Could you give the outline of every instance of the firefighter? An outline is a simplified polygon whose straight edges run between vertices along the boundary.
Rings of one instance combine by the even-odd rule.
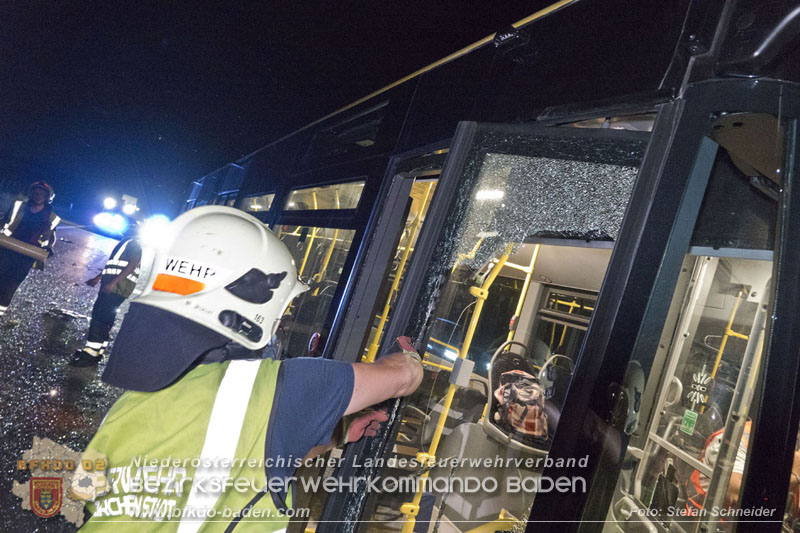
[[[55,195],[51,186],[45,181],[37,181],[30,185],[28,201],[16,200],[3,220],[2,234],[26,243],[38,246],[47,250],[52,254],[52,248],[55,241],[55,230],[61,220],[53,211],[51,205]],[[44,269],[44,264],[29,257],[4,248],[0,248],[0,318],[4,315],[17,289],[34,265],[39,269]]]
[[[103,376],[105,382],[128,389],[111,408],[83,456],[106,460],[107,493],[95,498],[83,473],[76,474],[71,494],[95,500],[88,507],[93,514],[82,531],[232,531],[274,531],[284,528],[288,519],[277,512],[292,508],[293,473],[302,460],[330,447],[334,430],[346,415],[354,417],[343,440],[349,442],[376,431],[375,425],[388,418],[382,411],[358,412],[388,399],[410,394],[420,385],[423,372],[417,353],[393,353],[369,365],[303,357],[281,361],[261,357],[291,299],[309,288],[299,280],[290,252],[260,221],[242,211],[222,206],[205,206],[184,213],[170,225],[169,245],[158,253],[142,295],[132,302],[117,336]]]
[[[102,358],[108,345],[109,335],[115,321],[118,309],[126,299],[130,297],[134,290],[139,277],[142,251],[139,241],[135,236],[135,226],[132,226],[130,231],[113,249],[106,264],[100,274],[88,280],[86,284],[93,287],[100,283],[99,293],[93,308],[88,333],[84,348],[75,352],[68,364],[75,367],[84,367],[97,365]]]
[[[743,434],[738,446],[729,484],[725,494],[724,503],[725,507],[736,507],[743,477],[752,424],[752,420],[747,420],[745,424]],[[686,507],[689,516],[701,516],[711,479],[695,468],[686,484],[687,496]],[[715,468],[722,442],[725,427],[711,434],[707,440],[702,453],[701,462],[713,470]],[[790,492],[797,491],[800,480],[800,452],[795,452],[790,479]]]

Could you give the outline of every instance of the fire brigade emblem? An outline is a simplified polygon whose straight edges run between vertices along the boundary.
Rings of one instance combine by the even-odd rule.
[[[38,516],[42,518],[49,518],[56,515],[62,507],[62,478],[42,478],[32,477],[30,480],[30,498],[31,510]]]

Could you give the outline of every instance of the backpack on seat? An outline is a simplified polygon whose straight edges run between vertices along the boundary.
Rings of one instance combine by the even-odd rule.
[[[524,371],[515,369],[503,373],[500,377],[500,385],[493,393],[498,406],[494,414],[494,422],[499,426],[507,431],[527,436],[536,439],[546,439],[548,435],[547,418],[544,412],[545,398],[544,390],[533,376]]]

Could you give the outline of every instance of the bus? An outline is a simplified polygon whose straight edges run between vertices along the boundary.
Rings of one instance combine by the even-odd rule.
[[[422,355],[426,374],[419,390],[406,400],[389,404],[390,422],[380,435],[332,452],[340,465],[310,466],[297,474],[360,481],[332,494],[296,491],[294,505],[312,509],[310,518],[292,521],[294,531],[527,531],[680,532],[800,530],[800,461],[796,460],[800,402],[800,247],[800,188],[798,184],[798,120],[800,116],[800,9],[793,1],[680,1],[562,0],[195,181],[185,207],[220,203],[241,208],[268,224],[293,253],[301,277],[313,287],[293,303],[269,348],[272,358],[308,356],[373,362],[401,335],[409,336]]]

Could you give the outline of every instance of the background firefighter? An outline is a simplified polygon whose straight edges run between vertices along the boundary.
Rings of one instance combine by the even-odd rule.
[[[102,358],[108,345],[109,335],[114,324],[119,307],[133,293],[139,276],[142,251],[139,241],[130,235],[116,245],[101,273],[85,282],[90,286],[100,285],[100,291],[93,307],[87,338],[84,348],[74,353],[69,363],[73,367],[84,367],[97,365]]]
[[[44,181],[36,181],[30,187],[28,201],[16,200],[3,219],[2,234],[20,241],[47,249],[51,253],[55,238],[55,229],[61,220],[52,210],[51,204],[55,196],[52,187]],[[40,269],[44,269],[44,264],[24,255],[4,248],[0,248],[0,318],[4,315],[16,291],[34,264]]]

